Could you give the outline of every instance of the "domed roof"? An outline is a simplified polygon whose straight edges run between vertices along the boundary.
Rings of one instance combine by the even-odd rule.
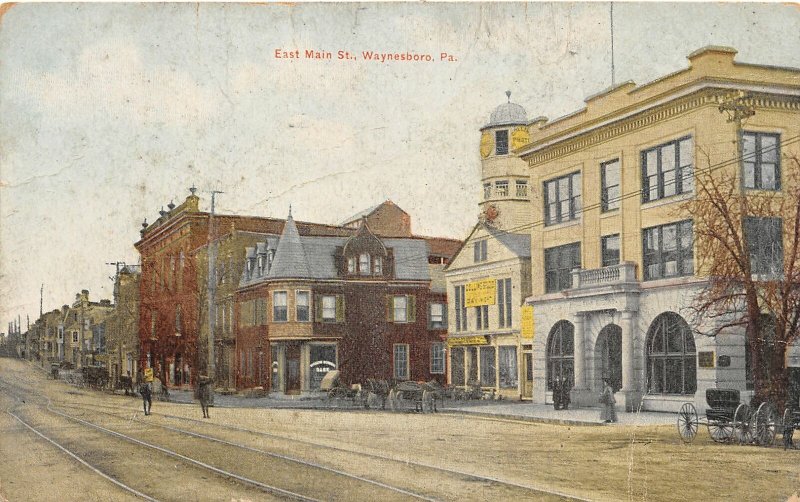
[[[508,102],[500,105],[490,114],[490,122],[483,128],[505,125],[522,125],[527,124],[527,113],[523,107],[515,103],[510,102],[510,93],[508,90],[506,94],[509,98]]]

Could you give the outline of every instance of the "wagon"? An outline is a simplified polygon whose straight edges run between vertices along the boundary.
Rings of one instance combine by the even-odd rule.
[[[351,405],[362,404],[362,393],[360,384],[355,384],[348,386],[341,382],[340,373],[338,370],[331,370],[326,373],[320,384],[320,390],[326,392],[329,405],[333,406],[335,404],[338,408],[344,401],[349,401]]]
[[[758,408],[754,411],[746,404],[740,402],[740,392],[735,389],[706,389],[706,402],[708,406],[704,420],[699,419],[695,406],[691,403],[684,403],[678,413],[677,424],[679,434],[682,440],[687,443],[691,442],[697,434],[700,425],[705,425],[712,440],[720,443],[737,442],[741,444],[755,443],[761,445],[771,445],[774,440],[778,424],[778,419],[774,406],[767,402],[761,403]]]
[[[398,411],[404,409],[407,405],[404,403],[413,403],[414,411],[425,413],[427,411],[436,412],[435,401],[435,397],[437,390],[434,386],[429,383],[423,382],[403,381],[396,384],[389,393],[388,400],[392,411]]]
[[[83,381],[88,387],[95,389],[100,389],[105,387],[109,381],[109,375],[106,368],[95,366],[83,366],[81,370]]]
[[[391,389],[389,384],[386,380],[372,379],[367,379],[366,383],[362,388],[364,409],[377,408],[379,404],[381,409],[385,409],[389,394]]]

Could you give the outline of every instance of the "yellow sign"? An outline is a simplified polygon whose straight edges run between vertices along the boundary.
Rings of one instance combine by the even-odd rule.
[[[466,284],[465,289],[465,306],[470,307],[488,305],[494,305],[496,302],[496,281],[493,279],[483,279],[485,280],[476,281]]]
[[[527,339],[534,339],[534,310],[533,306],[521,306],[521,337]]]
[[[478,335],[474,336],[466,336],[460,337],[448,338],[447,342],[449,346],[453,347],[454,346],[482,345],[487,345],[488,343],[486,336]]]
[[[154,381],[153,369],[151,368],[145,368],[144,371],[144,381],[149,383]]]
[[[487,131],[482,134],[480,142],[480,153],[482,158],[486,158],[491,154],[494,147],[493,136],[490,132]]]
[[[530,136],[527,127],[521,126],[514,129],[511,136],[512,150],[518,149],[523,146],[530,142]]]

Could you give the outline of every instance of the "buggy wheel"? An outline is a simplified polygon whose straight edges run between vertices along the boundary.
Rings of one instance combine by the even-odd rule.
[[[789,427],[793,427],[792,410],[788,407],[786,407],[783,414],[782,419],[782,429],[785,431]]]
[[[733,419],[734,439],[740,444],[747,444],[751,443],[753,439],[752,414],[748,405],[742,403],[736,408]]]
[[[698,430],[699,420],[696,410],[693,404],[689,403],[684,403],[679,411],[677,421],[677,426],[680,437],[686,443],[692,442],[696,435]]]
[[[755,429],[756,431],[755,438],[758,444],[762,446],[772,446],[777,432],[777,425],[778,419],[776,409],[768,402],[764,402],[759,406],[755,415]]]
[[[715,443],[727,443],[733,438],[734,428],[732,422],[712,421],[707,424],[709,435]]]

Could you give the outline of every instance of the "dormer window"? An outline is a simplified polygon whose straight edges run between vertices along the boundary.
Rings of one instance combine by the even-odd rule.
[[[271,269],[272,264],[274,260],[275,251],[274,249],[270,249],[268,252],[268,268]]]
[[[348,273],[351,274],[355,274],[356,270],[356,261],[355,257],[349,257],[348,260]]]
[[[252,276],[253,266],[253,261],[252,259],[248,259],[247,261],[246,268],[248,277],[250,277]]]
[[[383,275],[382,258],[381,256],[375,256],[373,260],[373,269],[374,275],[378,276]]]
[[[359,256],[359,271],[361,275],[369,275],[371,271],[371,264],[370,255],[367,253],[361,253]]]
[[[259,255],[258,258],[258,265],[259,275],[262,275],[264,271],[265,260],[263,255]]]

